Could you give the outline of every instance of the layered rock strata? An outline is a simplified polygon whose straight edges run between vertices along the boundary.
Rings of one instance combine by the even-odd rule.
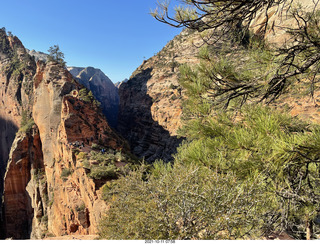
[[[157,55],[145,61],[132,75],[128,81],[121,84],[119,88],[120,104],[118,129],[129,142],[134,153],[149,162],[153,161],[160,158],[166,161],[170,161],[182,139],[177,137],[177,131],[181,126],[182,102],[183,92],[178,82],[179,68],[180,64],[195,64],[199,62],[198,56],[199,48],[203,42],[199,34],[184,30],[164,47]]]
[[[91,90],[94,96],[101,104],[102,109],[107,118],[110,125],[115,128],[117,124],[118,117],[119,99],[118,90],[110,79],[99,69],[91,67],[82,68],[76,67],[68,67],[69,72],[73,75],[78,82],[83,85],[88,89]]]
[[[91,234],[96,234],[99,222],[108,205],[101,199],[100,188],[107,179],[97,181],[88,175],[90,168],[84,168],[78,155],[88,155],[95,144],[109,150],[126,152],[128,148],[125,141],[117,135],[107,122],[101,110],[95,101],[80,96],[79,91],[84,89],[62,65],[54,62],[45,63],[41,61],[36,62],[26,51],[18,38],[7,36],[4,30],[0,30],[0,99],[3,105],[0,109],[0,128],[6,129],[1,132],[1,161],[2,171],[6,174],[1,176],[1,192],[3,196],[2,209],[0,217],[2,238],[25,239],[38,239],[47,236],[56,236],[76,234],[86,235]]]

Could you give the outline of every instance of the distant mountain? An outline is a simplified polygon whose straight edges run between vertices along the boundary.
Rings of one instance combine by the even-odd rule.
[[[68,67],[69,72],[73,75],[76,80],[83,85],[88,89],[91,90],[96,99],[100,102],[103,112],[108,120],[109,124],[113,127],[116,127],[117,123],[118,112],[119,104],[119,98],[118,91],[116,87],[110,79],[99,69],[91,67],[85,67],[87,68],[79,67]]]
[[[114,84],[119,90],[120,85],[127,82],[129,80],[127,79],[123,80],[124,81],[114,83]]]
[[[48,54],[41,52],[33,50],[30,50],[26,49],[26,50],[30,56],[34,56],[36,61],[40,60],[43,61],[47,61],[48,55]]]
[[[108,120],[109,124],[113,127],[117,126],[118,111],[119,105],[118,86],[114,85],[112,81],[99,69],[91,67],[68,67],[69,72],[72,74],[74,78],[88,89],[91,90],[94,96],[101,104],[102,110]],[[35,57],[35,60],[47,61],[48,54],[41,52],[27,49],[28,54]],[[128,80],[126,80],[118,84],[125,82]]]

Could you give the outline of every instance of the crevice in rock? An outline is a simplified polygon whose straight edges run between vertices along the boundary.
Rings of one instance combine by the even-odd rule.
[[[173,160],[173,156],[171,156],[177,152],[177,147],[180,145],[184,138],[178,138],[177,136],[173,136],[155,120],[153,118],[151,110],[154,101],[153,100],[148,93],[147,81],[152,78],[152,68],[147,68],[137,75],[122,85],[121,85],[119,90],[120,98],[120,105],[118,126],[118,130],[124,138],[126,138],[130,144],[132,152],[140,158],[144,158],[146,162],[151,163],[158,159],[162,159],[166,162]]]
[[[3,189],[4,183],[4,175],[6,170],[7,162],[9,158],[9,155],[10,149],[14,140],[16,132],[18,131],[18,127],[12,122],[1,117],[0,118],[0,239],[4,239],[5,237],[5,232],[4,215],[2,202],[2,198],[4,187]]]
[[[28,185],[33,178],[35,186],[41,177],[40,173],[43,168],[43,159],[41,143],[37,128],[34,126],[32,132],[26,134],[18,133],[14,142],[13,141],[10,157],[8,161],[7,170],[4,179],[3,203],[4,207],[4,218],[6,238],[21,239],[29,239],[33,228],[34,209],[31,202],[37,202],[34,195],[30,196],[27,190]],[[43,213],[42,204],[39,204],[39,208]],[[32,178],[32,172],[38,172],[34,175]]]

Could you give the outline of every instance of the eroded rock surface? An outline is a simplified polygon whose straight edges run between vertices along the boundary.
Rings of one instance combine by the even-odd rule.
[[[99,222],[107,207],[107,203],[101,199],[101,187],[107,179],[96,180],[89,176],[90,168],[84,168],[77,155],[88,155],[94,145],[99,145],[107,150],[123,152],[128,151],[128,147],[126,143],[109,125],[100,108],[94,100],[86,100],[78,94],[80,90],[85,91],[85,87],[77,82],[64,66],[55,62],[49,62],[37,61],[29,55],[18,38],[5,35],[5,31],[0,30],[0,103],[0,127],[1,155],[0,160],[1,178],[2,210],[0,216],[0,228],[1,238],[25,239],[27,238],[38,239],[48,236],[81,235],[96,235]]]
[[[117,124],[118,116],[119,101],[119,97],[117,89],[111,80],[99,69],[91,67],[82,68],[78,67],[68,67],[69,72],[75,77],[77,81],[86,87],[87,89],[91,90],[96,99],[100,102],[103,112],[106,116],[110,125],[115,128]]]

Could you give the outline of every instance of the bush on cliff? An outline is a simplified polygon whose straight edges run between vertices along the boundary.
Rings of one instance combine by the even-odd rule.
[[[279,111],[254,103],[263,100],[275,101],[296,80],[305,79],[311,82],[311,94],[318,74],[320,61],[319,48],[319,12],[305,13],[294,8],[293,16],[301,28],[289,30],[295,39],[294,46],[284,47],[277,54],[264,46],[250,47],[252,43],[246,43],[246,49],[239,48],[236,52],[220,55],[210,53],[205,49],[200,53],[201,63],[195,67],[182,66],[180,83],[185,90],[188,98],[184,105],[183,113],[185,125],[181,133],[188,138],[179,148],[172,165],[159,163],[154,165],[154,170],[145,170],[144,166],[136,170],[103,188],[105,199],[112,205],[100,226],[100,238],[121,239],[221,239],[260,238],[274,232],[285,231],[297,239],[305,239],[316,238],[320,231],[318,225],[320,202],[320,129],[318,125],[309,124],[289,115],[288,111]],[[239,30],[239,18],[247,18],[246,12],[241,16],[237,10],[253,10],[245,7],[252,2],[218,1],[209,2],[182,1],[188,5],[194,6],[211,5],[205,11],[213,11],[214,18],[207,20],[199,17],[192,8],[177,8],[174,24],[200,30],[211,27],[206,23],[215,24],[215,20],[228,24],[236,24],[227,30]],[[167,1],[159,2],[161,12],[154,11],[154,17],[166,23]],[[255,3],[270,6],[286,1],[256,1]],[[227,14],[221,14],[221,8],[232,11],[238,18],[232,18]],[[222,105],[230,109],[222,111],[216,108]],[[213,2],[217,8],[211,8]],[[251,105],[243,105],[249,101]],[[259,11],[260,7],[253,9]]]
[[[206,167],[195,165],[183,165],[178,163],[173,166],[159,163],[152,172],[145,179],[143,167],[120,179],[108,189],[106,201],[111,203],[111,208],[100,224],[100,237],[106,239],[231,239],[243,237],[250,231],[255,231],[258,237],[260,232],[259,228],[262,222],[259,218],[263,212],[262,206],[265,205],[266,199],[262,197],[259,188],[262,184],[258,175],[250,181],[237,183],[234,173],[221,174],[211,171]]]
[[[35,123],[33,119],[28,113],[27,111],[22,111],[22,113],[20,125],[19,132],[23,133],[27,133],[31,132],[32,128]]]
[[[207,118],[201,130],[196,126],[194,130],[199,132],[197,138],[183,144],[176,155],[173,166],[159,163],[155,165],[153,170],[145,171],[143,167],[120,179],[107,190],[106,199],[112,204],[106,218],[101,222],[100,234],[102,238],[121,239],[222,239],[257,238],[275,231],[286,231],[295,236],[301,238],[301,233],[306,233],[309,221],[314,222],[320,207],[319,173],[320,167],[318,160],[320,156],[320,126],[309,125],[293,117],[266,107],[249,107],[245,108],[236,120],[231,112]],[[314,227],[315,232],[320,231]]]

